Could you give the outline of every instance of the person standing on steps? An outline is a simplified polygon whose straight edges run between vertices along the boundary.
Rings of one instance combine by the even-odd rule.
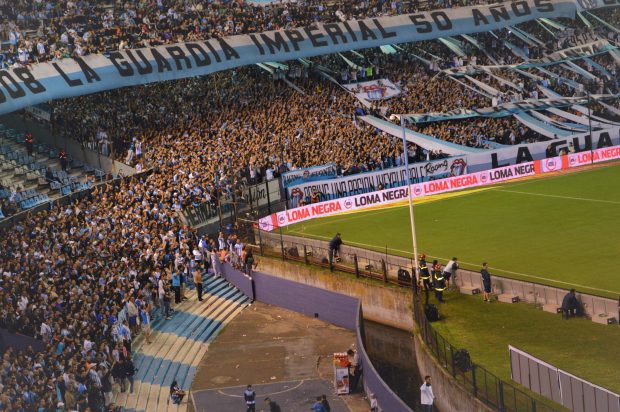
[[[172,274],[171,282],[175,297],[175,304],[177,304],[181,303],[181,280],[180,275],[178,271],[174,271]]]
[[[196,286],[198,301],[202,301],[203,290],[202,275],[200,270],[199,267],[196,267],[193,273],[193,281]]]
[[[482,266],[481,273],[482,280],[483,284],[483,300],[486,304],[491,302],[490,296],[491,290],[491,276],[488,270],[487,262],[484,262]]]
[[[64,149],[61,149],[59,153],[59,161],[60,159],[61,167],[62,171],[67,171],[68,161],[68,157]]]
[[[151,325],[150,308],[147,303],[143,308],[140,308],[139,312],[141,327],[142,332],[147,344],[152,343],[151,338]]]
[[[25,135],[25,143],[27,151],[28,156],[32,156],[33,152],[33,137],[32,133],[28,132],[26,132]]]
[[[247,385],[247,387],[245,391],[244,392],[244,399],[247,407],[246,412],[255,412],[256,396],[256,394],[252,388],[252,385]]]

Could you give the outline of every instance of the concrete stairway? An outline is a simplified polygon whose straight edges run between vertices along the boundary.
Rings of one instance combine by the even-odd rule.
[[[198,302],[195,290],[186,291],[188,300],[176,305],[172,319],[164,320],[161,316],[152,323],[152,344],[147,344],[142,337],[137,338],[133,346],[136,373],[133,393],[121,393],[117,395],[116,404],[127,411],[187,411],[188,395],[179,406],[173,405],[169,400],[169,385],[176,379],[180,387],[188,393],[200,361],[221,329],[247,306],[249,299],[223,279],[210,277],[204,284],[205,292],[202,302]]]

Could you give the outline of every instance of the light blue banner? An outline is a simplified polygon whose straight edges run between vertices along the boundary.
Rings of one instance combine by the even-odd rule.
[[[392,44],[413,42],[470,33],[486,32],[541,18],[574,17],[576,12],[583,9],[586,3],[578,0],[525,0],[514,2],[439,10],[413,14],[321,24],[315,26],[228,37],[114,52],[107,56],[95,54],[81,58],[41,63],[33,66],[0,71],[0,115],[50,100],[88,94],[123,87],[204,75],[241,66],[277,61],[283,61]]]
[[[283,186],[287,187],[313,181],[337,178],[337,166],[334,162],[329,164],[307,168],[294,170],[283,174],[282,177]]]

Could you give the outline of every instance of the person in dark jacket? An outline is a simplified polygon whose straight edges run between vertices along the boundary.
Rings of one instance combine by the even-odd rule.
[[[491,276],[488,270],[487,262],[484,262],[482,266],[481,273],[482,280],[483,284],[483,301],[489,303],[491,302],[490,296],[491,290]]]
[[[331,412],[331,407],[327,399],[326,395],[323,394],[322,396],[322,400],[321,401],[322,405],[326,412]]]
[[[252,275],[253,266],[254,262],[254,257],[252,251],[252,249],[248,247],[247,252],[244,259],[244,265],[246,274],[251,277]]]
[[[256,394],[251,385],[248,385],[246,389],[243,394],[244,395],[244,399],[246,406],[247,407],[246,412],[255,412],[256,396]]]
[[[126,389],[124,380],[125,376],[125,372],[124,359],[121,357],[118,362],[115,362],[112,366],[111,373],[114,380],[120,384],[121,388],[121,392],[125,392]]]
[[[425,295],[425,305],[428,305],[429,297],[429,292],[432,288],[432,277],[426,261],[426,255],[422,254],[419,259],[419,281],[423,287]]]
[[[268,408],[268,412],[281,412],[281,409],[279,405],[268,397],[263,400]]]
[[[561,306],[563,318],[567,319],[576,315],[581,317],[581,306],[577,298],[575,289],[571,289],[564,297],[562,302],[562,306]]]
[[[340,261],[340,247],[343,243],[340,232],[339,234],[338,232],[331,240],[329,243],[329,258],[330,266],[333,262],[333,261],[335,257],[336,261]]]
[[[132,358],[127,357],[129,358],[125,359],[124,366],[124,377],[129,381],[130,387],[130,393],[133,393],[134,382],[135,368],[135,367],[131,359]]]

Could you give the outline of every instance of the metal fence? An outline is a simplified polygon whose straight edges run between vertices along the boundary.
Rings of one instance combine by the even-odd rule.
[[[590,411],[605,412],[620,412],[620,395],[568,373],[529,354],[514,347],[510,346],[511,375],[513,379],[531,390],[555,401],[570,410],[580,412]]]
[[[560,410],[545,400],[535,398],[505,381],[473,362],[466,363],[465,367],[460,366],[456,355],[460,351],[434,329],[424,313],[424,309],[421,298],[416,295],[414,299],[414,317],[420,331],[420,335],[441,366],[451,374],[453,378],[469,391],[472,395],[494,410],[502,412],[550,412]]]
[[[185,224],[189,225],[203,233],[208,233],[217,231],[241,218],[255,219],[260,215],[266,215],[278,211],[284,210],[286,206],[286,200],[282,198],[279,180],[272,180],[245,187],[239,192],[233,192],[211,202],[188,207],[179,213],[180,218]]]
[[[282,235],[277,236],[259,229],[256,221],[244,219],[237,219],[237,232],[246,244],[253,245],[264,255],[315,265],[329,269],[352,274],[359,278],[367,278],[382,281],[386,283],[414,289],[418,285],[412,281],[413,267],[413,261],[396,263],[389,260],[387,252],[384,257],[361,256],[356,253],[347,253],[346,248],[342,248],[340,257],[331,259],[329,248],[325,242],[309,239]]]
[[[362,257],[355,253],[341,257],[340,261],[335,260],[330,261],[328,248],[324,241],[288,236],[282,234],[274,235],[260,230],[257,222],[245,219],[237,219],[238,234],[245,243],[252,246],[259,254],[316,266],[351,274],[357,277],[364,277],[407,288],[413,289],[413,306],[414,318],[420,330],[420,335],[441,366],[473,396],[494,410],[502,412],[551,412],[561,410],[550,401],[535,398],[472,362],[467,371],[457,367],[455,356],[458,350],[431,326],[425,315],[421,297],[416,283],[410,276],[414,273],[413,262],[402,259],[399,264],[391,263],[386,250],[385,258]],[[409,275],[408,279],[404,276],[398,276],[398,271],[406,271]]]

